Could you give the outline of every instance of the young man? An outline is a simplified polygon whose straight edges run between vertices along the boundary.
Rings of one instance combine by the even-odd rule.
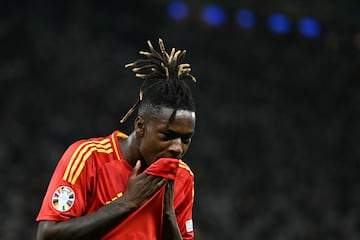
[[[139,51],[147,59],[141,59],[125,66],[131,67],[138,77],[143,79],[138,100],[121,121],[124,122],[134,110],[138,109],[133,132],[128,136],[118,131],[113,132],[110,136],[77,141],[69,147],[60,160],[54,172],[37,219],[39,221],[37,239],[138,239],[152,240],[157,239],[194,239],[192,213],[194,193],[194,177],[188,165],[181,160],[190,145],[195,129],[195,108],[190,89],[185,81],[195,79],[190,73],[190,65],[181,63],[186,51],[172,49],[170,54],[166,52],[163,42],[159,38],[160,52],[156,51],[148,40],[149,52]]]

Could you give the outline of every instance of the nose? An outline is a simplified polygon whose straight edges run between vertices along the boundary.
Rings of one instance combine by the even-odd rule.
[[[182,155],[184,151],[183,146],[181,139],[182,138],[177,138],[172,140],[168,150],[172,155],[173,158],[180,158]]]

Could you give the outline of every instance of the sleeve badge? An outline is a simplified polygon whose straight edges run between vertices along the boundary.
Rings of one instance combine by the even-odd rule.
[[[58,211],[63,212],[67,211],[72,208],[73,205],[75,200],[75,194],[71,187],[66,186],[62,186],[58,188],[57,188],[53,194],[52,199],[52,206]]]

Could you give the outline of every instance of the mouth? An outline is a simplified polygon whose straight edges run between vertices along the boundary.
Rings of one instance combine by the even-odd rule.
[[[144,159],[142,162],[142,165],[144,168],[145,169],[150,165],[158,160],[162,158],[167,158],[176,159],[180,160],[183,155],[183,154],[176,156],[169,154],[161,154],[163,155],[156,156],[153,158],[148,159]]]

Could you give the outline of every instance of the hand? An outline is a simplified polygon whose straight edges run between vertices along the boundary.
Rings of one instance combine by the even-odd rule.
[[[163,227],[163,239],[166,240],[181,240],[182,236],[179,228],[178,225],[175,212],[173,205],[174,187],[174,181],[172,180],[168,180],[168,183],[166,187],[164,199],[164,210],[163,214],[164,218]]]
[[[133,169],[128,182],[128,185],[125,191],[124,195],[121,199],[131,206],[131,208],[136,209],[140,207],[158,191],[167,181],[167,179],[160,177],[158,177],[144,173],[140,173],[141,166],[141,162],[139,160]]]
[[[170,215],[175,214],[173,206],[174,187],[174,181],[172,180],[168,180],[168,183],[166,187],[164,199],[164,213],[168,215]]]

